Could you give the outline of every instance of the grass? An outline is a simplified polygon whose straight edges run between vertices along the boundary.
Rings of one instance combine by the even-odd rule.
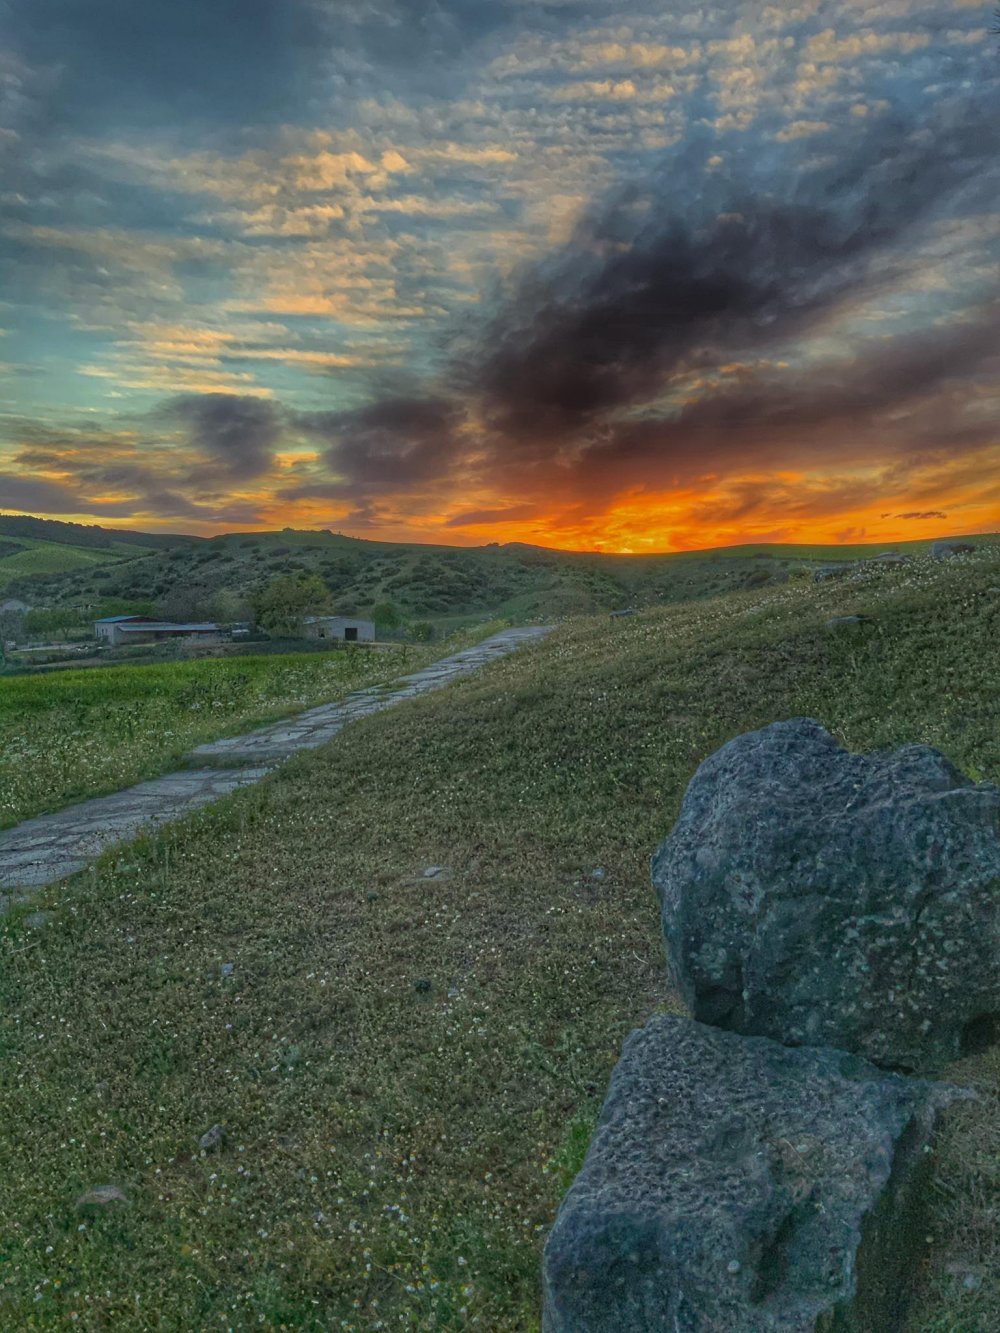
[[[0,1117],[7,1130],[0,1146],[0,1326],[26,1331],[58,1328],[538,1331],[540,1250],[562,1191],[578,1165],[623,1036],[655,1011],[671,1006],[647,858],[672,824],[694,766],[727,738],[780,717],[815,715],[854,749],[926,740],[978,778],[1000,778],[1000,554],[989,552],[941,567],[925,561],[828,585],[787,586],[643,613],[627,621],[585,620],[449,689],[356,724],[324,750],[295,760],[261,785],[117,855],[39,898],[45,921],[20,911],[0,923]],[[982,1101],[957,1109],[935,1162],[931,1264],[919,1274],[910,1333],[985,1333],[1000,1327],[1000,1062],[994,1050],[956,1071],[983,1088]],[[74,1204],[84,1191],[111,1183],[129,1199],[83,1215]],[[857,610],[875,618],[857,629],[827,630],[828,616]],[[197,1139],[216,1122],[228,1130],[220,1151],[203,1155]]]
[[[808,577],[818,565],[863,559],[890,548],[919,555],[931,544],[927,541],[843,546],[757,544],[703,551],[633,555],[559,551],[518,543],[472,548],[374,542],[324,532],[288,531],[224,534],[99,569],[83,569],[23,582],[15,591],[34,604],[56,604],[80,609],[108,596],[122,600],[183,605],[185,619],[217,619],[218,598],[247,602],[277,576],[311,573],[322,578],[339,613],[368,615],[377,604],[392,601],[408,619],[429,620],[442,629],[459,617],[499,616],[520,620],[581,615],[632,605],[641,607],[715,596],[790,575]],[[965,539],[975,543],[996,541],[996,534]],[[243,610],[221,618],[245,618]]]
[[[388,652],[347,651],[258,656],[72,670],[8,678],[0,682],[0,828],[84,798],[116,790],[173,768],[193,746],[342,696],[353,689],[391,680],[478,639],[495,626],[480,626],[466,634],[435,645],[407,646]]]
[[[18,548],[0,556],[0,588],[27,576],[44,574],[53,575],[77,571],[88,571],[96,567],[117,563],[124,559],[134,559],[145,554],[140,548],[119,543],[106,548],[78,546],[19,537],[14,542],[6,538],[3,543],[5,551],[16,546]]]

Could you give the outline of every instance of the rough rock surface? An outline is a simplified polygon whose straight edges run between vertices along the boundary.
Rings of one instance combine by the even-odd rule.
[[[972,543],[957,541],[940,540],[933,543],[931,548],[932,558],[937,559],[948,559],[958,555],[971,554],[975,553],[975,547]]]
[[[847,752],[815,721],[795,718],[737,738],[703,761],[689,785],[677,825],[652,860],[671,972],[695,1018],[724,1028],[794,1044],[834,1046],[860,1054],[884,1067],[930,1072],[961,1052],[964,1039],[983,1029],[1000,1009],[1000,790],[965,778],[942,755],[922,744],[864,756]]]
[[[825,622],[827,628],[835,630],[860,626],[872,623],[872,617],[861,614],[849,614],[831,617]]]
[[[923,1240],[920,1211],[934,1122],[956,1091],[883,1072],[847,1053],[825,1048],[789,1048],[762,1038],[744,1038],[673,1015],[662,1015],[626,1039],[585,1165],[565,1198],[545,1249],[543,1333],[884,1333],[897,1328],[905,1278]]]

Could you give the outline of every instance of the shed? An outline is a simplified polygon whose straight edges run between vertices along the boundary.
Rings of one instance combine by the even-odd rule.
[[[109,641],[115,645],[138,643],[152,643],[169,640],[184,639],[202,642],[216,642],[222,637],[217,623],[207,622],[173,623],[139,619],[113,625]]]
[[[94,623],[95,637],[100,640],[104,640],[108,642],[116,642],[115,633],[116,627],[125,624],[140,623],[156,623],[153,617],[138,615],[115,615],[98,619]]]
[[[307,638],[336,640],[350,642],[373,642],[375,638],[375,627],[374,622],[353,617],[335,616],[311,616],[304,619],[304,634]]]

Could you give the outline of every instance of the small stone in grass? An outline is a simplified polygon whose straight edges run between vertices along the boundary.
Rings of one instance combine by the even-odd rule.
[[[871,617],[860,614],[851,614],[831,617],[826,622],[827,629],[837,629],[857,626],[870,623]]]
[[[591,872],[591,878],[595,880],[602,880],[606,877],[606,872],[603,867],[596,867]]]
[[[374,902],[378,900],[379,895],[375,892],[367,892],[367,901]]]
[[[202,1151],[207,1153],[217,1150],[224,1144],[226,1136],[224,1128],[221,1124],[216,1123],[199,1138],[199,1146]]]
[[[430,980],[425,978],[419,978],[413,984],[415,990],[419,993],[429,993],[432,988],[432,984]]]
[[[81,1195],[76,1202],[77,1211],[89,1208],[105,1208],[114,1204],[127,1205],[128,1201],[123,1191],[117,1186],[110,1184],[106,1184],[97,1186]]]
[[[220,975],[224,978],[231,976],[234,971],[234,963],[230,962],[227,962],[220,965]]]
[[[434,865],[425,868],[423,872],[423,878],[428,879],[447,879],[451,877],[451,871],[447,867]]]

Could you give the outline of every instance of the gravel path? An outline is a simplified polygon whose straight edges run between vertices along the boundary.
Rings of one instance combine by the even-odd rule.
[[[0,833],[0,910],[29,896],[31,891],[77,872],[110,847],[130,841],[144,831],[182,817],[242,787],[256,783],[288,756],[323,745],[353,721],[390,707],[403,700],[438,689],[456,679],[547,634],[551,626],[506,629],[475,645],[388,685],[379,685],[355,692],[338,702],[320,706],[248,733],[198,746],[188,757],[192,767],[138,784],[122,792],[81,802],[56,813],[40,816]]]

